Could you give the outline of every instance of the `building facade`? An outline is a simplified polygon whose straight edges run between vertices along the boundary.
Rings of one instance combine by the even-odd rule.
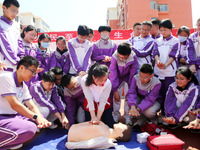
[[[134,23],[137,22],[141,22],[141,23],[146,20],[151,20],[155,18],[157,18],[161,20],[164,19],[169,18],[172,22],[174,26],[176,29],[183,25],[190,27],[188,28],[193,28],[192,21],[192,15],[191,0],[118,0],[117,6],[115,9],[113,8],[108,8],[107,13],[107,24],[111,26],[112,29],[128,29],[132,28]],[[114,19],[112,18],[117,18],[114,16],[116,15],[118,19]],[[113,12],[114,9],[115,10],[115,14]]]

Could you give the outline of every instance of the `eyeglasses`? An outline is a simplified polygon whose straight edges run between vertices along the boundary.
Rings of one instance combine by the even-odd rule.
[[[149,79],[150,77],[151,76],[146,77],[148,76],[143,77],[139,75],[139,78],[145,80]]]
[[[10,10],[12,13],[17,15],[19,12],[17,10],[11,9]]]
[[[34,35],[27,32],[31,37],[36,38],[37,38],[37,35]]]
[[[177,81],[179,81],[183,82],[183,81],[188,79],[184,78],[179,78],[175,77],[174,79]]]
[[[36,74],[36,72],[30,69],[26,66],[24,66],[25,68],[31,71],[33,76],[37,75]]]
[[[71,90],[75,90],[74,89],[79,86],[79,83],[77,82],[75,82],[72,87],[68,88]]]
[[[150,32],[150,30],[148,30],[140,29],[145,32]]]

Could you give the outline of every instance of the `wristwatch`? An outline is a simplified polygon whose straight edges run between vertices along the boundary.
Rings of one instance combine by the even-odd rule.
[[[38,116],[36,114],[33,116],[33,120],[36,120]]]

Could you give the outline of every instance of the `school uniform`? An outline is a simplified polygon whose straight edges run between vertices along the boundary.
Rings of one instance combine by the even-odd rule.
[[[157,54],[159,57],[161,62],[165,64],[171,56],[174,60],[166,69],[159,69],[155,63],[154,69],[154,73],[160,80],[162,84],[160,91],[159,102],[163,108],[165,96],[168,89],[169,85],[175,81],[174,79],[178,64],[178,58],[180,45],[179,40],[175,37],[171,35],[170,37],[166,39],[162,37],[156,40],[154,45],[153,56],[154,59]]]
[[[54,51],[48,48],[46,49],[48,50],[41,50],[38,46],[36,54],[36,58],[38,59],[40,65],[41,66],[39,67],[44,69],[42,72],[38,73],[39,77],[39,80],[41,80],[43,75],[43,73],[48,71],[52,68],[56,66],[56,57],[54,57],[52,56],[53,52]]]
[[[133,50],[135,53],[137,57],[138,63],[138,72],[140,67],[140,66],[145,63],[147,63],[151,65],[152,65],[151,58],[152,51],[154,47],[154,42],[152,38],[151,39],[150,35],[147,36],[143,38],[141,36],[138,38],[139,39],[135,41],[133,45]]]
[[[130,85],[130,87],[127,94],[127,99],[129,107],[135,106],[139,108],[140,110],[140,114],[144,114],[147,118],[151,118],[155,117],[157,112],[160,108],[160,104],[157,101],[159,95],[159,91],[161,87],[161,83],[158,78],[154,77],[152,77],[148,83],[144,84],[142,84],[138,74],[134,76]]]
[[[67,74],[69,73],[70,63],[69,53],[68,49],[65,49],[62,53],[58,48],[53,52],[52,57],[56,57],[56,66],[61,67],[64,73]]]
[[[28,88],[24,82],[23,81],[21,87],[18,82],[16,72],[12,73],[5,73],[0,75],[0,80],[1,84],[0,89],[0,118],[0,149],[8,149],[24,143],[33,137],[37,129],[37,127],[35,123],[31,120],[19,114],[14,110],[11,107],[5,96],[16,96],[17,100],[21,103],[31,100],[31,96],[29,92]]]
[[[112,56],[114,52],[115,52],[117,48],[117,44],[116,44],[111,40],[109,39],[105,41],[106,40],[101,39],[99,40],[93,45],[92,60],[101,63],[99,64],[104,64],[108,66],[108,67],[110,66],[110,62],[103,62],[103,61],[105,58],[105,56],[113,57]]]
[[[91,119],[91,117],[89,111],[94,111],[97,113],[98,109],[99,110],[103,112],[101,119],[102,121],[110,127],[113,127],[114,119],[113,121],[111,106],[111,102],[109,97],[111,90],[111,83],[109,79],[105,82],[103,86],[98,86],[93,83],[89,86],[86,86],[85,83],[88,75],[86,75],[81,78],[81,84],[85,98],[84,105],[86,121],[90,121]]]
[[[130,38],[125,42],[131,44],[133,47],[135,40],[136,42],[139,38],[139,36],[134,36],[136,37],[132,37]]]
[[[82,71],[87,72],[89,69],[91,65],[91,61],[92,47],[92,43],[90,43],[87,39],[84,43],[80,43],[77,37],[72,39],[71,38],[68,42],[68,45],[70,61],[70,65],[69,73],[74,75],[78,75],[78,73]]]
[[[53,116],[53,114],[58,113],[56,112],[63,113],[64,113],[65,107],[64,103],[62,102],[61,98],[58,94],[56,85],[54,85],[54,86],[50,91],[46,91],[43,86],[41,81],[38,81],[36,84],[31,86],[30,88],[30,92],[33,98],[33,100],[36,105],[40,111],[42,115],[50,121],[54,121],[56,118],[57,117],[52,117],[51,120],[46,117],[51,116]]]
[[[75,78],[75,79],[79,84],[78,88],[74,90],[69,90],[68,88],[64,88],[64,101],[66,105],[66,115],[69,121],[70,125],[74,124],[75,122],[75,116],[77,111],[79,107],[82,107],[84,109],[83,105],[85,98],[84,93],[83,95],[83,91],[81,87],[80,82],[78,78],[80,77],[78,76],[76,77]],[[83,118],[82,118],[83,120],[85,119]]]
[[[5,66],[8,68],[3,70],[5,71],[14,72],[16,69],[17,63],[20,59],[20,58],[24,56],[23,42],[20,36],[20,30],[19,26],[15,21],[11,21],[6,18],[2,16],[1,15],[0,22],[0,60],[7,65]],[[0,73],[3,73],[3,71],[0,71]]]
[[[159,33],[157,36],[151,35],[151,38],[155,40],[163,36]]]
[[[187,115],[188,115],[188,111],[191,111],[197,109],[196,106],[200,99],[199,95],[200,93],[200,88],[193,83],[191,82],[190,81],[183,91],[180,87],[178,87],[176,82],[175,82],[170,85],[168,90],[167,93],[165,103],[165,115],[168,117],[174,117],[176,121],[176,123],[181,122],[182,122]]]

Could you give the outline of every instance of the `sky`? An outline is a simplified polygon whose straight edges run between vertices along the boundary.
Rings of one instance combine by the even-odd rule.
[[[39,16],[49,25],[51,30],[56,31],[76,31],[78,27],[78,25],[83,24],[84,24],[91,28],[95,30],[97,30],[100,25],[104,25],[106,24],[107,14],[107,8],[112,7],[116,7],[117,5],[117,1],[119,0],[18,0],[20,4],[20,12],[32,12],[35,16]],[[199,8],[200,4],[200,0],[191,0],[192,2],[192,9],[193,25],[195,25],[197,20],[200,16]],[[5,0],[0,0],[1,3]]]

